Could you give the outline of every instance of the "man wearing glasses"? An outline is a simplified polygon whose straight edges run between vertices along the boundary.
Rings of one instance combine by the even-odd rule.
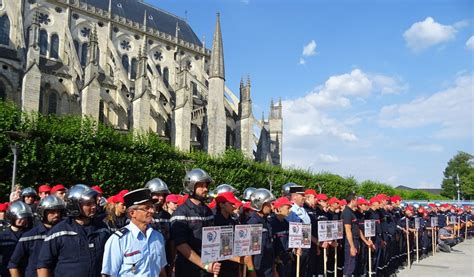
[[[165,277],[166,273],[164,269],[167,264],[164,239],[163,235],[152,228],[150,224],[153,222],[153,215],[155,211],[151,196],[151,191],[147,188],[142,188],[130,192],[124,195],[124,201],[127,208],[127,215],[131,222],[123,228],[117,231],[107,240],[103,257],[102,276],[158,276]]]

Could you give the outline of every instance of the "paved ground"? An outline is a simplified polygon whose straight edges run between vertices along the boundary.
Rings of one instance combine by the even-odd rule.
[[[448,253],[438,252],[434,255],[422,260],[418,263],[413,263],[411,268],[402,271],[396,276],[403,277],[414,276],[419,277],[423,276],[436,277],[463,277],[465,276],[474,277],[474,239],[469,239],[454,247],[455,252]]]

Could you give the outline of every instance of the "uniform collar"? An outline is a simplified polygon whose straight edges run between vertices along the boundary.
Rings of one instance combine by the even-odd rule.
[[[139,238],[140,234],[141,236],[145,236],[144,235],[140,229],[132,222],[130,222],[129,225],[128,229],[129,229],[133,236],[133,237],[138,238]],[[151,225],[147,225],[146,234],[146,238],[149,238],[151,234],[152,230],[153,229],[149,226]]]

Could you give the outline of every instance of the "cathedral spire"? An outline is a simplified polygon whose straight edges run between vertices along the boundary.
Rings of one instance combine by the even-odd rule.
[[[247,86],[249,89],[251,85],[250,76],[251,75],[247,75]]]
[[[88,44],[89,52],[89,62],[92,63],[96,64],[99,62],[96,60],[98,55],[97,54],[98,48],[97,50],[98,43],[97,30],[95,24],[94,27],[89,37],[89,46]]]
[[[40,12],[36,11],[30,28],[30,33],[29,38],[30,36],[29,44],[28,46],[35,48],[38,46],[39,42],[39,31],[40,27],[39,20],[39,13]]]
[[[215,77],[225,79],[224,60],[223,46],[222,39],[220,23],[220,15],[221,14],[217,13],[215,33],[214,32],[212,51],[211,57],[210,72],[210,78]]]

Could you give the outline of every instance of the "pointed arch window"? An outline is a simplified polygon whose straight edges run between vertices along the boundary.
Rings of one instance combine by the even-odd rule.
[[[138,63],[136,58],[132,58],[131,62],[130,79],[136,79],[137,75],[137,69]]]
[[[169,87],[169,70],[166,66],[163,70],[163,81],[166,87]]]
[[[47,114],[56,114],[57,112],[57,93],[53,91],[51,91],[48,97],[48,105]]]
[[[40,36],[39,40],[40,48],[40,55],[47,55],[48,45],[48,34],[46,30],[42,29],[41,31],[40,29]]]
[[[81,64],[82,66],[86,66],[87,62],[88,54],[88,46],[86,42],[82,44],[81,49]]]
[[[161,66],[158,64],[156,64],[156,70],[157,70],[159,75],[161,76],[162,74]]]
[[[0,17],[0,45],[7,45],[8,47],[10,40],[10,22],[8,17],[6,14]]]
[[[73,41],[74,45],[77,55],[77,57],[80,57],[80,46],[78,41],[76,40]]]
[[[129,59],[127,55],[123,55],[122,58],[122,64],[124,68],[128,75],[129,69]]]
[[[51,38],[50,57],[58,59],[59,57],[59,38],[57,34],[53,34],[51,37]]]

